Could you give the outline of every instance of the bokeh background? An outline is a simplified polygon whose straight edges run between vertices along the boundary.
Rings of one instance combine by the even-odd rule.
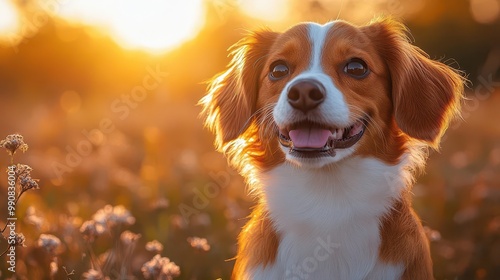
[[[204,129],[198,116],[200,109],[196,102],[204,95],[207,81],[228,64],[227,49],[248,30],[267,26],[278,31],[303,20],[322,22],[338,18],[362,25],[378,15],[390,15],[408,24],[415,43],[429,55],[465,72],[469,80],[462,121],[453,125],[447,133],[439,153],[432,153],[425,174],[419,177],[414,189],[416,210],[421,217],[431,240],[436,279],[500,279],[500,0],[198,0],[175,1],[61,0],[0,0],[0,139],[12,133],[21,133],[30,148],[25,154],[15,154],[14,162],[33,166],[32,177],[39,178],[40,189],[26,192],[17,205],[17,230],[26,236],[26,247],[17,249],[16,275],[9,272],[5,260],[0,261],[0,279],[99,279],[99,272],[112,279],[142,279],[141,267],[156,254],[145,249],[146,242],[156,240],[163,244],[159,254],[179,266],[181,273],[176,279],[229,279],[236,248],[236,237],[254,202],[247,196],[242,178],[229,169],[225,159],[213,150],[213,136]],[[123,205],[135,219],[130,223],[109,229],[92,242],[83,238],[80,228],[85,221],[99,219],[93,214],[107,205]],[[7,174],[0,174],[0,226],[7,220]],[[52,234],[60,240],[56,253],[48,254],[38,243],[41,234]],[[124,229],[140,235],[138,239],[128,243],[119,236]],[[0,152],[0,165],[2,169],[10,164],[10,156]],[[0,239],[0,252],[7,248],[6,240]],[[192,237],[203,238],[198,243],[187,241]],[[93,276],[87,271],[95,269]]]

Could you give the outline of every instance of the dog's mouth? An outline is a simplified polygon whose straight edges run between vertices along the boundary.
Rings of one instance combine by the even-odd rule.
[[[299,157],[306,158],[323,157],[327,156],[334,157],[336,149],[341,149],[350,148],[360,140],[364,133],[366,126],[366,120],[360,119],[350,126],[342,128],[331,127],[313,122],[306,121],[293,124],[288,127],[279,130],[279,142],[284,147],[289,148],[289,154]]]

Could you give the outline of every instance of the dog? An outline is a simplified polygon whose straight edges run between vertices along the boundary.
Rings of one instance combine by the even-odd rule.
[[[464,79],[462,73],[438,61],[432,60],[422,50],[411,44],[406,26],[391,18],[379,18],[361,27],[339,20],[322,25],[310,22],[300,23],[281,33],[265,29],[248,34],[231,48],[232,59],[227,69],[209,82],[207,93],[201,101],[205,123],[216,135],[215,146],[245,178],[251,193],[256,196],[257,204],[238,238],[238,249],[232,279],[433,279],[429,244],[422,225],[411,204],[411,189],[416,173],[423,168],[429,149],[438,149],[440,140],[450,121],[459,114],[464,88]]]

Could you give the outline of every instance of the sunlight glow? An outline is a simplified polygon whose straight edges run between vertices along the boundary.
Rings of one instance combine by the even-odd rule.
[[[0,40],[8,39],[16,34],[18,27],[19,16],[17,11],[15,7],[10,0],[0,0],[0,9],[1,13],[0,18]]]
[[[279,21],[284,20],[288,13],[288,0],[275,0],[271,1],[267,0],[239,0],[240,7],[244,13],[251,17],[267,21]]]
[[[498,1],[494,0],[471,0],[470,3],[471,12],[474,19],[478,22],[484,24],[488,24],[492,23],[496,21],[500,15],[500,5]]]
[[[138,48],[153,52],[163,52],[173,48],[194,37],[200,29],[204,23],[203,0],[175,1],[149,0],[150,1],[130,0],[74,0],[62,5],[58,15],[68,20],[96,26],[101,28],[110,34],[114,40],[124,47],[129,48]]]

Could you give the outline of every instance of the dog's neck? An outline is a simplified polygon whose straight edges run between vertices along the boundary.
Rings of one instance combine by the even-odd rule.
[[[270,171],[260,174],[259,179],[260,187],[271,218],[276,226],[278,231],[291,232],[298,230],[319,229],[326,231],[337,230],[345,224],[351,224],[357,219],[367,219],[374,220],[386,213],[405,187],[410,175],[406,169],[404,161],[397,165],[389,165],[379,160],[372,158],[353,157],[342,161],[335,165],[320,169],[304,169],[288,163],[284,163]]]
[[[318,267],[327,266],[311,273],[310,276],[319,277],[313,279],[334,279],[320,277],[342,277],[334,273],[341,271],[350,277],[355,275],[364,276],[378,264],[378,250],[380,243],[380,220],[391,208],[397,200],[406,186],[409,174],[403,161],[397,165],[390,165],[373,158],[352,157],[328,168],[320,169],[303,169],[287,162],[267,172],[261,173],[258,179],[262,192],[262,201],[267,208],[268,216],[281,240],[278,251],[278,264],[273,266],[273,270],[290,273],[307,259],[316,255],[320,258],[325,258],[329,261],[314,260]],[[400,266],[389,268],[399,270]]]

